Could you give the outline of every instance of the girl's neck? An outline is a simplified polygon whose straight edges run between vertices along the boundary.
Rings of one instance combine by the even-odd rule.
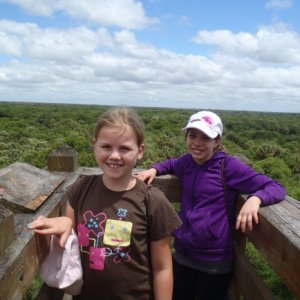
[[[105,186],[109,189],[113,191],[124,191],[132,189],[135,186],[136,182],[136,178],[132,176],[129,178],[125,180],[116,179],[116,180],[109,178],[106,177],[104,173],[103,178],[103,182]]]

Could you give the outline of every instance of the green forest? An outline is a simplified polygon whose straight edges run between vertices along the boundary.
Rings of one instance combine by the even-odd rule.
[[[47,156],[54,150],[62,146],[72,146],[78,151],[79,162],[80,166],[96,166],[91,145],[91,141],[96,122],[102,112],[106,110],[108,106],[92,105],[38,104],[28,103],[20,103],[0,102],[0,169],[16,161],[28,163],[40,168],[47,168]],[[282,113],[249,112],[245,111],[222,111],[214,110],[222,119],[225,128],[222,142],[228,153],[246,158],[251,165],[258,171],[278,180],[286,186],[289,196],[300,200],[300,114]],[[135,107],[145,125],[146,141],[146,149],[144,157],[137,167],[142,168],[147,168],[154,162],[181,155],[186,151],[185,147],[184,136],[181,130],[185,125],[190,115],[196,112],[196,109],[180,109]]]
[[[79,164],[83,166],[96,167],[91,142],[95,125],[102,112],[106,110],[109,106],[88,105],[42,104],[0,102],[0,169],[15,162],[25,162],[40,168],[47,168],[47,157],[54,150],[63,146],[73,147],[78,151]],[[289,196],[300,201],[300,114],[235,111],[224,111],[212,110],[221,116],[225,128],[222,142],[226,150],[230,154],[239,156],[250,164],[258,171],[278,180],[286,186]],[[143,160],[139,162],[138,168],[147,168],[154,162],[181,155],[186,151],[184,137],[182,130],[191,114],[195,113],[197,109],[187,109],[155,108],[135,107],[145,125],[146,149]],[[278,298],[288,300],[293,299],[279,278],[249,243],[248,247],[249,255],[261,274]],[[34,295],[39,288],[41,283],[38,277],[24,299],[34,299]],[[201,110],[206,108],[197,108]]]

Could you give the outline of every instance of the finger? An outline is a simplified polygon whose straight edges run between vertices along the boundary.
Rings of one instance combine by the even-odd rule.
[[[69,234],[65,233],[63,234],[62,234],[60,238],[60,242],[59,243],[62,248],[65,248],[65,245],[69,236]]]
[[[36,229],[44,227],[44,223],[40,223],[42,222],[37,220],[35,221],[34,221],[28,224],[27,227],[29,229]]]
[[[56,232],[51,228],[43,228],[41,229],[37,228],[33,230],[35,231],[33,232],[35,232],[42,235],[47,235],[56,234]]]
[[[247,220],[245,216],[241,218],[241,223],[240,227],[242,232],[245,232],[246,231],[247,221]]]
[[[149,177],[148,182],[147,180],[148,185],[151,185],[154,179],[153,177]]]
[[[43,220],[46,218],[43,216],[39,216],[38,218],[34,220],[30,223],[27,226],[28,229],[32,229],[43,226]]]
[[[257,225],[259,222],[259,218],[257,212],[256,215],[255,213],[253,217],[255,222]]]
[[[246,231],[246,227],[245,223],[241,223],[240,230],[244,233]]]
[[[247,225],[249,230],[252,231],[253,228],[252,223],[252,218],[247,220]]]
[[[241,220],[240,221],[240,216],[238,216],[236,221],[236,225],[235,228],[238,229],[240,228]]]

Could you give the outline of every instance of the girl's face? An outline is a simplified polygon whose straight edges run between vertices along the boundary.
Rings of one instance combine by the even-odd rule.
[[[191,154],[194,160],[200,165],[201,165],[212,157],[216,148],[220,145],[220,138],[218,137],[214,139],[212,139],[207,136],[202,132],[198,130],[192,128],[188,130],[186,137],[186,145],[190,154]]]
[[[134,130],[130,127],[103,127],[99,132],[97,138],[93,140],[94,152],[98,165],[103,172],[103,180],[108,187],[114,190],[123,190],[131,188],[134,181],[135,182],[134,178],[132,175],[132,170],[135,166],[137,161],[142,158],[144,150],[144,143],[140,146],[137,145],[137,139]]]

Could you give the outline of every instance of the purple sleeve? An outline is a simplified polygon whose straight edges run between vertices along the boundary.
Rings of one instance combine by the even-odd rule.
[[[172,174],[178,177],[181,177],[183,172],[183,168],[189,159],[189,154],[187,154],[175,159],[169,159],[162,162],[153,164],[152,167],[153,169],[154,167],[157,171],[157,175],[159,176],[160,175]]]
[[[156,169],[157,171],[157,175],[174,174],[175,172],[176,159],[170,159],[162,162],[153,164],[152,167]]]
[[[225,171],[224,175],[226,179],[226,185],[230,188],[237,191],[242,194],[247,194],[254,195],[260,198],[262,202],[262,206],[265,206],[277,203],[285,199],[286,193],[286,189],[282,184],[277,181],[272,179],[265,175],[257,172],[252,168],[234,157],[228,156],[225,160]]]

